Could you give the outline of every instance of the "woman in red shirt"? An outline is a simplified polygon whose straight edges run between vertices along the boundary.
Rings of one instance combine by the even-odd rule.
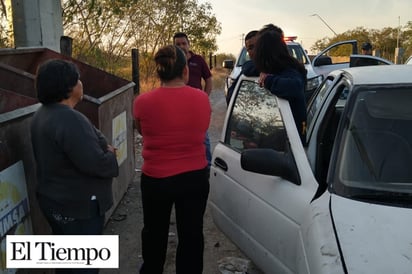
[[[142,245],[143,263],[140,270],[141,274],[149,273],[153,274],[162,273],[167,249],[169,226],[172,207],[175,206],[176,220],[178,235],[178,242],[176,258],[176,273],[202,273],[204,244],[203,237],[203,221],[209,190],[208,171],[204,145],[204,137],[209,126],[211,113],[211,108],[207,94],[200,90],[186,85],[188,78],[188,67],[184,53],[178,47],[170,45],[159,49],[155,56],[157,74],[161,81],[161,86],[149,92],[140,95],[134,100],[133,114],[138,131],[143,137],[143,148],[142,155],[144,160],[142,168],[141,186],[144,220],[144,227],[142,231]]]

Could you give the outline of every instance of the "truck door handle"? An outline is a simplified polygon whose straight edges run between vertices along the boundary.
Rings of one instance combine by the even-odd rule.
[[[216,166],[224,170],[225,171],[229,170],[228,169],[228,167],[225,161],[222,159],[218,157],[216,159],[215,157],[214,163]]]

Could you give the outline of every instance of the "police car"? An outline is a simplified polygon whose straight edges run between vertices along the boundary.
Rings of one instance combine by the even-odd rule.
[[[412,111],[412,65],[392,65],[348,68],[330,72],[316,91],[308,105],[307,146],[302,146],[288,101],[277,97],[259,86],[256,78],[241,77],[237,84],[227,111],[220,141],[214,149],[210,177],[211,189],[209,203],[214,222],[264,273],[314,273],[318,274],[343,273],[412,273],[412,234],[409,229],[412,225]]]
[[[307,82],[306,91],[312,93],[318,87],[322,80],[322,76],[316,74],[313,68],[310,60],[306,52],[300,44],[296,42],[297,36],[286,36],[285,40],[290,54],[302,63],[304,64],[307,71]],[[246,61],[250,60],[250,58],[245,47],[243,47],[240,52],[236,61],[236,63],[233,67],[233,62],[227,60],[223,62],[223,67],[227,68],[232,70],[230,74],[226,79],[225,88],[225,96],[227,96],[228,89],[232,84],[234,80],[238,77],[241,71],[242,66]]]
[[[316,55],[311,62],[306,52],[300,44],[296,42],[297,36],[286,36],[285,40],[289,53],[303,64],[304,64],[307,71],[307,84],[305,89],[307,101],[308,101],[325,76],[330,72],[337,69],[352,67],[357,63],[359,63],[365,59],[372,60],[374,64],[384,65],[393,64],[393,63],[385,59],[373,56],[358,55],[357,40],[346,40],[335,43],[329,46]],[[242,47],[235,64],[233,64],[233,60],[226,60],[222,63],[224,68],[231,69],[231,72],[226,79],[225,86],[225,96],[227,96],[228,89],[239,75],[243,64],[250,59],[250,58],[245,47]],[[340,52],[339,57],[333,57],[333,52]]]

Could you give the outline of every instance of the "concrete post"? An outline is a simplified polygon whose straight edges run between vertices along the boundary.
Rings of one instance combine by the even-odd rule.
[[[14,40],[15,47],[45,47],[60,52],[60,37],[63,36],[62,13],[60,0],[13,0],[11,3],[13,18]]]
[[[60,50],[61,54],[66,55],[64,56],[72,57],[72,48],[73,40],[71,37],[67,36],[62,36],[60,39]]]
[[[397,64],[401,64],[403,59],[403,55],[404,51],[403,48],[401,48],[397,47],[396,49],[395,47],[395,54],[394,63]]]
[[[133,49],[132,50],[132,77],[133,81],[135,84],[134,89],[134,93],[135,95],[140,93],[140,77],[139,70],[140,66],[139,57],[139,50],[135,48]]]

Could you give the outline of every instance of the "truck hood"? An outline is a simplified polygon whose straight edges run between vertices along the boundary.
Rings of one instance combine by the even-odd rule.
[[[305,67],[307,71],[307,79],[310,79],[316,77],[317,75],[313,69],[312,65],[309,63],[310,64],[305,64]]]
[[[363,273],[411,273],[412,267],[412,235],[411,231],[412,223],[412,209],[362,202],[335,195],[334,194],[331,198],[331,212],[335,227],[337,236],[342,252],[344,263],[349,273],[354,273],[358,274]]]

